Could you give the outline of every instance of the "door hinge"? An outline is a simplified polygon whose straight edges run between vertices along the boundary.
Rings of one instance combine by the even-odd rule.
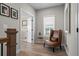
[[[78,28],[76,29],[77,31],[78,33]]]

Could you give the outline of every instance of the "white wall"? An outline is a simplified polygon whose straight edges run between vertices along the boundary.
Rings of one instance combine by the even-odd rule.
[[[78,45],[77,38],[76,30],[77,20],[77,4],[73,3],[75,4],[71,4],[71,33],[66,32],[67,37],[66,35],[67,45],[67,47],[65,48],[68,55],[73,56],[77,56],[78,54],[78,48],[76,47],[78,47],[77,43]],[[65,25],[68,24],[67,22]],[[66,3],[66,5],[67,5],[67,4]]]
[[[28,20],[26,19],[25,18],[25,17],[27,18],[28,17],[33,17],[34,25],[33,27],[35,32],[35,11],[30,5],[23,3],[21,3],[17,5],[21,6],[20,7],[21,14],[20,18],[22,19],[19,20],[23,21],[21,20]],[[22,30],[22,23],[20,23],[20,26]],[[23,17],[24,17],[24,19],[22,18]],[[24,16],[24,15],[25,15],[25,16]]]
[[[79,43],[79,4],[79,2],[77,6],[78,6],[78,10],[77,8],[78,12],[78,16],[77,14],[78,18],[78,21],[77,19],[78,24],[77,22],[78,28],[78,36],[77,37]],[[79,55],[79,44],[78,42],[78,57]]]
[[[15,19],[12,19],[11,17],[5,17],[5,16],[2,16],[0,15],[0,37],[6,37],[6,33],[4,31],[6,31],[5,26],[7,26],[8,28],[16,28],[18,32],[19,31],[19,18],[18,18],[18,20]],[[12,4],[10,3],[10,4],[6,4],[11,7],[17,9],[19,13],[19,9],[18,7],[17,4]],[[19,32],[17,33],[17,47],[16,50],[18,50],[19,49]],[[4,45],[4,55],[6,55],[6,46]],[[1,47],[0,48],[1,49]],[[19,15],[19,14],[18,14]],[[19,16],[18,16],[19,17]],[[1,51],[1,50],[0,51]]]
[[[0,14],[0,37],[6,37],[6,33],[3,31],[7,30],[3,27],[3,25],[7,25],[8,28],[16,28],[18,32],[17,37],[17,48],[16,46],[17,53],[20,49],[20,44],[21,46],[20,41],[20,28],[21,30],[20,25],[20,20],[23,20],[19,18],[22,16],[20,15],[21,9],[20,11],[21,8],[26,12],[33,16],[34,18],[33,17],[34,21],[35,24],[35,12],[33,8],[29,5],[28,4],[14,3],[8,3],[6,4],[18,10],[19,16],[18,15],[18,20],[14,19],[13,19],[9,17],[1,16]],[[6,50],[5,52],[6,48],[5,46],[4,49],[4,55],[6,55]],[[35,27],[35,25],[33,26]],[[35,28],[33,29],[35,30]],[[0,48],[1,49],[1,46]],[[1,51],[2,50],[0,50],[0,51]]]
[[[43,17],[46,16],[52,16],[50,15],[55,16],[55,28],[58,29],[62,29],[63,31],[64,27],[64,5],[59,5],[61,6],[57,6],[49,8],[38,10],[37,9],[36,16],[36,27],[37,25],[36,30],[36,35],[38,38],[38,33],[41,32],[43,37]]]
[[[28,29],[26,28],[27,29],[23,29],[22,22],[23,20],[27,20],[29,16],[30,17],[33,17],[33,22],[34,20],[33,25],[34,23],[33,28],[34,31],[33,32],[34,34],[33,35],[35,34],[35,11],[30,5],[23,3],[21,3],[17,5],[21,6],[20,7],[20,15],[21,13],[20,18],[20,43],[24,40],[25,40],[25,36],[26,38],[28,34],[27,33]],[[26,40],[29,42],[30,42],[30,39]],[[20,48],[22,48],[21,45],[22,44],[20,44]],[[36,38],[33,36],[33,40],[34,39]],[[22,32],[22,30],[23,30],[23,31]],[[30,35],[29,36],[30,38]]]

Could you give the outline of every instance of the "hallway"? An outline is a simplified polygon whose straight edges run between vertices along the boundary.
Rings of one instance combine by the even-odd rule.
[[[61,51],[59,48],[54,51],[56,52],[51,51],[53,50],[46,47],[43,47],[43,44],[38,44],[28,43],[23,41],[21,44],[22,44],[21,49],[21,51],[16,55],[19,56],[67,56],[63,48]]]
[[[12,56],[16,56],[16,52],[17,54],[17,56],[68,56],[66,55],[71,56],[79,56],[79,4],[77,3],[0,3],[0,13],[1,11],[0,16],[0,37],[2,41],[2,38],[7,37],[5,38],[9,38],[10,39],[6,41],[6,46],[3,39],[3,43],[0,43],[0,53],[1,51],[0,56],[8,56],[8,55]],[[43,47],[43,45],[44,41],[50,39],[50,31],[53,30],[62,30],[62,35],[61,40],[62,38],[61,42],[60,42],[63,49],[61,51],[57,46],[54,53],[52,49],[52,48]],[[58,34],[56,32],[54,36],[56,38],[56,42],[58,42],[58,37],[61,37],[56,35]],[[12,50],[8,50],[8,47],[8,46],[12,46],[9,49],[12,48]],[[6,9],[5,11],[6,8],[8,13],[6,13]],[[51,40],[52,44],[54,43]],[[9,32],[10,34],[7,33]],[[53,37],[52,39],[54,39]],[[7,45],[8,43],[9,45]],[[7,16],[9,17],[6,17]],[[12,17],[13,16],[15,17]],[[42,40],[43,39],[45,40]],[[30,43],[27,43],[28,42]]]

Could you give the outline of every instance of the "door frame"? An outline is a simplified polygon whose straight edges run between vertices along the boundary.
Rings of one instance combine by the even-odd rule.
[[[20,9],[20,14],[23,12],[30,16],[30,18],[31,16],[33,21],[35,19],[33,15],[29,12],[25,11],[21,8]],[[34,33],[35,35],[34,30],[35,32],[34,27],[34,21],[32,24],[33,28],[32,26],[33,31],[32,34],[33,37],[31,38],[33,38],[32,43],[34,43]],[[20,22],[19,20],[20,26],[20,35],[18,36],[21,36],[21,26],[22,28],[21,21],[21,14],[20,17]],[[20,37],[20,39],[21,39],[21,38]]]
[[[77,36],[77,51],[78,51],[77,55],[79,56],[79,4],[77,2],[77,22],[76,20],[77,24],[76,23],[77,27],[76,30]]]

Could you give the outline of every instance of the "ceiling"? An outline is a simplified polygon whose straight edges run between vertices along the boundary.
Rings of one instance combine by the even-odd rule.
[[[61,5],[65,3],[29,3],[33,8],[37,10],[40,9],[51,7]]]

